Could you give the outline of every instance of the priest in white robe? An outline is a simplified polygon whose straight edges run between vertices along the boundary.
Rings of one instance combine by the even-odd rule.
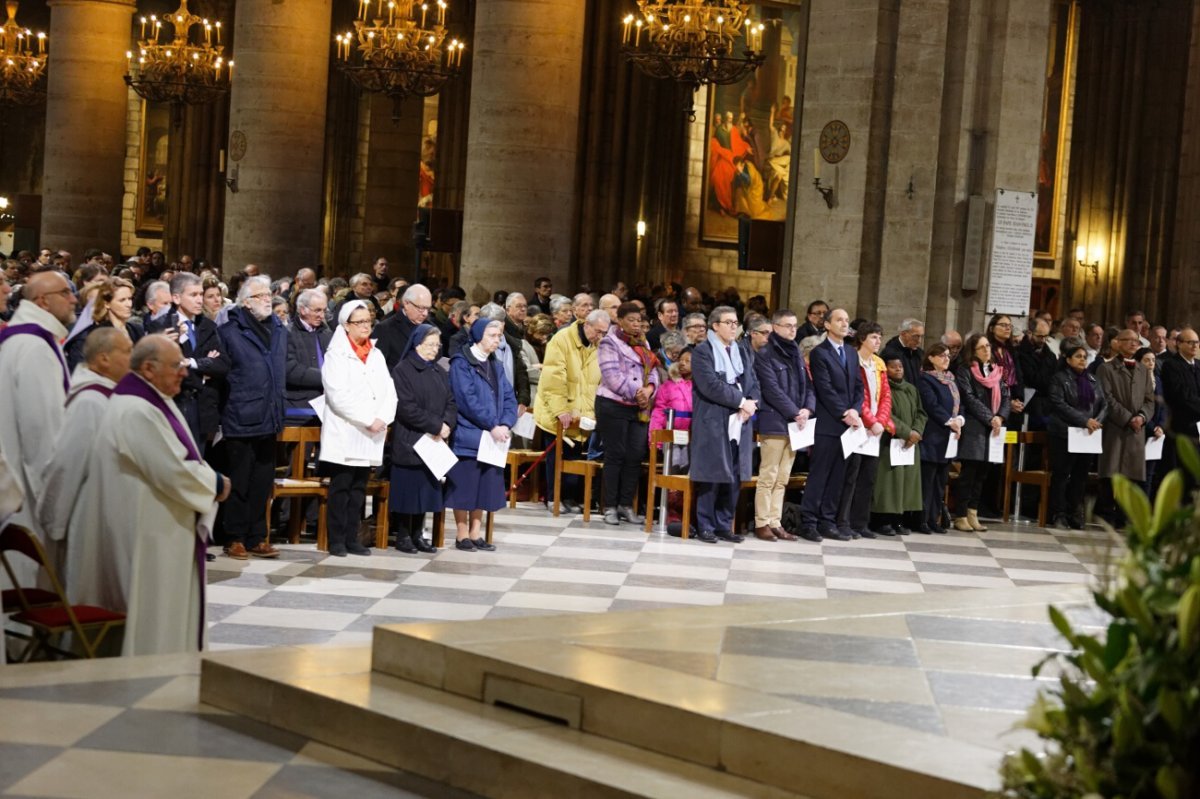
[[[178,344],[159,334],[141,339],[133,349],[130,373],[116,385],[92,448],[78,512],[95,523],[95,540],[105,545],[79,563],[74,578],[79,600],[127,612],[123,655],[193,652],[203,648],[204,581],[206,532],[197,532],[197,518],[229,495],[229,480],[204,463],[174,399],[188,368]]]
[[[125,330],[113,327],[100,327],[89,333],[83,352],[85,363],[78,366],[72,376],[62,427],[54,443],[53,453],[44,477],[44,493],[38,509],[39,521],[51,544],[56,546],[54,557],[60,580],[67,586],[68,596],[73,597],[71,567],[72,559],[90,558],[97,542],[87,539],[95,534],[96,526],[77,512],[80,490],[85,480],[91,451],[110,397],[116,385],[130,370],[132,343]]]
[[[32,275],[23,289],[23,298],[9,324],[0,335],[0,449],[24,498],[23,507],[8,521],[30,529],[46,546],[49,542],[40,524],[38,510],[44,494],[44,478],[53,450],[51,445],[61,426],[69,376],[60,344],[75,318],[75,298],[70,283],[58,272],[43,272]],[[17,577],[24,585],[33,585],[37,567],[30,559],[12,558]],[[7,587],[7,577],[0,572],[0,587]]]

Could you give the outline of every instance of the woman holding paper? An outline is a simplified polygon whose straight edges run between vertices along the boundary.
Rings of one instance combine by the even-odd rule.
[[[986,335],[977,333],[969,336],[962,349],[956,377],[965,420],[959,441],[958,454],[961,470],[954,492],[955,515],[954,528],[962,532],[982,532],[988,529],[978,521],[978,510],[983,483],[987,473],[990,438],[999,436],[1010,411],[1010,400],[1007,386],[1003,379],[1003,369],[993,361],[991,345]]]
[[[950,371],[951,357],[949,346],[939,342],[931,345],[926,351],[918,386],[922,405],[928,417],[920,444],[921,470],[924,522],[914,529],[923,534],[943,534],[947,531],[941,526],[941,521],[950,462],[954,459],[947,456],[951,443],[957,446],[965,419],[961,414],[960,394],[954,373]]]
[[[1155,403],[1155,412],[1145,426],[1147,443],[1153,440],[1162,438],[1165,434],[1166,412],[1162,381],[1157,368],[1157,357],[1149,347],[1142,347],[1135,354],[1135,359],[1149,370],[1154,389]],[[1146,475],[1143,487],[1153,502],[1157,486],[1155,477],[1159,460],[1146,460]]]
[[[854,324],[854,340],[863,388],[863,402],[861,406],[861,416],[863,424],[878,446],[884,433],[895,433],[891,415],[892,399],[884,362],[877,354],[882,346],[882,327],[875,322],[863,321]],[[838,530],[848,529],[853,537],[876,538],[876,534],[869,529],[871,505],[879,461],[878,450],[873,454],[854,453],[847,459],[844,483],[837,516]]]
[[[1063,343],[1061,365],[1049,382],[1047,402],[1049,413],[1047,438],[1051,472],[1049,492],[1049,514],[1058,529],[1083,529],[1083,504],[1087,477],[1092,459],[1090,454],[1070,452],[1069,440],[1070,428],[1085,428],[1090,435],[1101,429],[1108,412],[1107,398],[1096,379],[1087,369],[1087,351],[1081,342]]]
[[[369,555],[370,550],[358,542],[358,530],[365,499],[365,488],[371,468],[381,465],[388,421],[394,417],[397,403],[396,393],[383,356],[370,339],[372,316],[367,304],[359,299],[344,303],[338,314],[339,328],[333,335],[321,366],[326,410],[322,419],[320,457],[322,474],[329,478],[328,507],[328,552],[332,556]]]
[[[918,443],[922,440],[928,417],[922,405],[916,386],[905,380],[903,360],[895,353],[890,352],[886,361],[887,379],[891,394],[891,416],[894,432],[884,434],[881,444],[878,470],[871,507],[875,533],[883,535],[907,534],[911,532],[903,525],[904,514],[911,512],[920,513],[923,508],[921,485],[921,468]],[[911,456],[913,462],[897,466],[895,459],[902,459],[906,455]],[[901,449],[893,460],[893,449]]]
[[[390,483],[390,510],[392,514],[392,526],[396,531],[396,549],[408,554],[437,552],[435,548],[423,540],[424,514],[442,511],[445,507],[442,484],[414,446],[426,437],[431,443],[448,444],[457,419],[457,409],[447,374],[437,363],[441,346],[441,334],[436,326],[424,322],[413,330],[392,374],[398,401],[393,426]]]
[[[502,366],[494,356],[503,336],[503,321],[479,319],[470,327],[469,344],[451,358],[450,383],[458,415],[452,448],[459,461],[447,475],[446,506],[453,508],[457,530],[456,548],[467,551],[496,549],[480,535],[483,512],[499,510],[505,505],[503,467],[479,461],[480,448],[493,451],[496,446],[506,447],[511,437],[511,428],[517,418],[517,400]]]

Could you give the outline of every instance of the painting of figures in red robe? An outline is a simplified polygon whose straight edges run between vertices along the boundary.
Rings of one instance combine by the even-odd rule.
[[[700,232],[701,243],[708,246],[737,246],[738,217],[765,220],[785,219],[792,163],[792,144],[802,16],[797,10],[767,6],[752,6],[750,17],[764,22],[763,43],[766,59],[758,70],[739,83],[709,87],[705,131],[706,150]]]

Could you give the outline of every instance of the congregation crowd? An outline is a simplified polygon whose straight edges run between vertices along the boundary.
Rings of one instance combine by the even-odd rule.
[[[210,532],[229,559],[271,558],[269,499],[286,457],[278,437],[286,426],[320,426],[320,443],[311,454],[328,489],[328,551],[333,556],[369,554],[359,535],[371,478],[389,480],[388,508],[396,547],[407,554],[436,551],[425,536],[427,514],[452,510],[458,550],[495,550],[482,531],[484,514],[506,505],[504,451],[516,441],[540,454],[545,502],[580,513],[585,477],[557,474],[555,459],[599,461],[602,522],[641,525],[659,502],[645,490],[645,464],[654,430],[686,431],[665,444],[670,472],[687,474],[695,501],[694,524],[677,532],[702,542],[839,540],[987,530],[980,519],[1001,510],[1004,431],[1042,431],[1050,468],[1049,517],[1060,528],[1082,528],[1089,475],[1099,475],[1096,513],[1117,521],[1109,478],[1120,473],[1153,491],[1175,448],[1164,447],[1165,464],[1147,458],[1147,443],[1170,435],[1196,438],[1200,416],[1200,341],[1194,328],[1152,325],[1136,310],[1114,327],[1086,321],[1082,310],[992,316],[981,330],[928,336],[921,320],[906,318],[890,338],[879,324],[816,299],[803,310],[770,309],[761,295],[744,303],[733,288],[713,295],[675,284],[558,294],[547,277],[475,304],[459,286],[430,286],[390,277],[386,258],[347,280],[306,269],[273,280],[252,264],[227,279],[203,261],[143,250],[124,264],[91,250],[77,266],[69,253],[47,249],[6,259],[0,286],[0,455],[22,504],[10,520],[31,530],[52,555],[73,600],[126,611],[125,653],[183,651],[203,641],[204,564]],[[743,483],[755,479],[752,523],[734,524]],[[1088,432],[1101,437],[1099,459],[1072,442]],[[663,525],[679,520],[682,500],[672,492]],[[1026,461],[1042,458],[1041,444],[1025,448]]]

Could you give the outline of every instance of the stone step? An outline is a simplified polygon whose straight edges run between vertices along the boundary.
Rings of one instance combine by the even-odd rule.
[[[798,794],[575,729],[554,719],[570,716],[570,697],[540,696],[527,703],[511,687],[497,684],[492,701],[539,705],[547,710],[542,717],[470,699],[371,670],[371,648],[291,647],[211,653],[202,661],[200,701],[456,788],[496,799],[660,797],[664,799],[795,798]]]

